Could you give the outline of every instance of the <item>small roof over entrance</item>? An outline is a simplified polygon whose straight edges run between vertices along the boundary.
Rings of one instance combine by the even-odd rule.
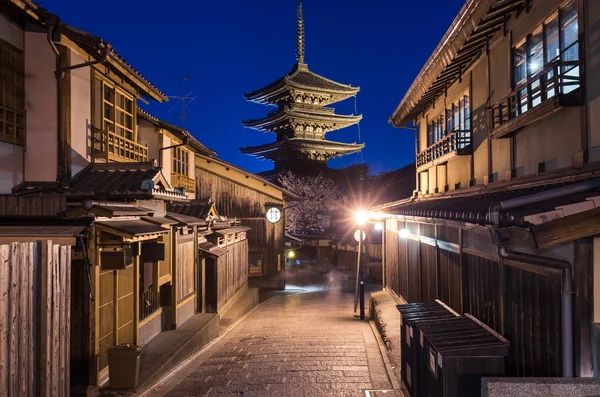
[[[75,239],[86,227],[79,225],[65,225],[47,226],[37,225],[35,226],[0,226],[0,244],[7,244],[13,242],[28,242],[42,240],[51,240],[57,244],[64,245],[75,245]]]

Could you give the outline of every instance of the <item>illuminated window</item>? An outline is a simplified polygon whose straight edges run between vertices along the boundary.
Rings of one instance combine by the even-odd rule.
[[[181,147],[175,147],[173,155],[173,168],[172,172],[185,176],[189,176],[189,152]]]
[[[277,223],[281,218],[281,213],[280,209],[273,207],[267,211],[266,217],[267,215],[267,220],[272,223]]]
[[[127,139],[135,141],[134,115],[135,109],[134,97],[127,93],[114,84],[96,76],[94,90],[95,88],[94,108],[94,126],[105,131],[112,132]]]

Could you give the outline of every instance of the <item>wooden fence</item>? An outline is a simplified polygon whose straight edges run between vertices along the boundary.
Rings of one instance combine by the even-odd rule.
[[[561,284],[559,271],[502,259],[495,255],[495,248],[487,235],[441,226],[434,228],[430,225],[410,223],[406,225],[411,231],[411,237],[400,240],[396,233],[387,233],[386,244],[386,285],[408,302],[430,301],[440,299],[459,313],[471,313],[510,341],[510,353],[506,360],[506,374],[510,376],[560,376],[562,365],[560,354],[561,332],[560,322],[561,310]],[[587,240],[579,240],[574,245],[573,274],[577,292],[574,296],[575,371],[579,374],[590,374],[592,366],[591,306],[592,244]],[[397,223],[388,220],[388,230],[397,230]]]
[[[70,297],[71,273],[70,246],[60,246],[48,241],[23,243],[12,243],[8,245],[0,245],[0,396],[68,396],[70,385],[70,366],[69,362],[70,346]]]

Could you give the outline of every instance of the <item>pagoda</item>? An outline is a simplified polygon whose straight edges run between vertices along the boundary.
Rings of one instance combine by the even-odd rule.
[[[328,140],[324,137],[328,132],[344,128],[356,124],[362,119],[362,115],[337,115],[332,108],[327,106],[356,95],[360,88],[335,82],[310,71],[304,60],[304,25],[302,7],[300,2],[297,13],[296,54],[297,61],[289,74],[262,88],[244,95],[246,100],[257,103],[276,106],[277,108],[267,113],[266,117],[259,119],[242,121],[245,127],[276,134],[275,142],[257,146],[241,148],[242,153],[273,161],[274,169],[262,174],[271,177],[276,177],[280,172],[291,171],[299,175],[313,174],[327,168],[327,160],[337,157],[358,152],[363,148],[364,144],[338,142]]]

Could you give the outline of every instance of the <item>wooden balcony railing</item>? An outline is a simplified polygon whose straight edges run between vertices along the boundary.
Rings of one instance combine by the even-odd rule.
[[[4,106],[0,106],[0,141],[6,142],[22,146],[25,145],[25,110],[18,111]]]
[[[139,311],[139,319],[140,321],[149,316],[161,308],[160,292],[151,290],[144,291],[140,294]]]
[[[194,179],[184,175],[176,173],[171,173],[171,183],[173,188],[185,188],[189,192],[195,192],[195,183]]]
[[[509,123],[537,107],[543,104],[548,100],[553,99],[557,105],[565,95],[576,92],[580,85],[579,67],[580,61],[558,61],[548,65],[537,74],[515,89],[509,95],[493,105],[489,110],[490,119],[492,132],[508,123]]]
[[[106,161],[129,162],[144,162],[148,161],[148,150],[147,146],[139,144],[131,140],[109,131],[93,128],[93,155],[95,159],[103,159]]]
[[[435,160],[449,153],[455,152],[459,155],[464,154],[470,154],[472,137],[471,130],[456,130],[446,135],[441,139],[435,142],[426,149],[417,155],[417,167],[419,167]]]

